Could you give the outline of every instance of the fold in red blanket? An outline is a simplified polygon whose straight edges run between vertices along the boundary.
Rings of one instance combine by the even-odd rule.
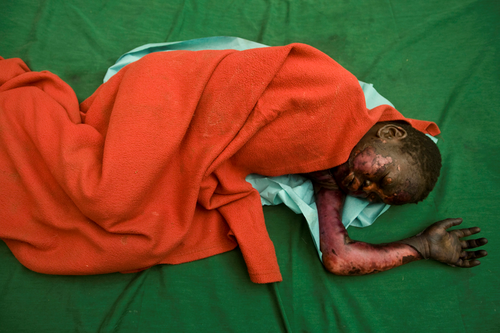
[[[367,110],[362,91],[355,77],[326,55],[308,45],[292,44],[287,46],[237,51],[182,51],[155,53],[125,67],[80,105],[73,90],[58,77],[48,72],[33,72],[19,59],[0,60],[0,236],[22,264],[34,271],[49,274],[95,274],[141,270],[159,264],[177,264],[204,258],[240,247],[252,281],[259,283],[280,281],[281,277],[273,245],[267,233],[259,195],[244,178],[251,172],[271,176],[327,169],[345,162],[353,147],[372,125],[379,121],[405,119],[399,112],[387,105]],[[435,135],[439,133],[437,126],[429,122],[406,120],[419,130]]]

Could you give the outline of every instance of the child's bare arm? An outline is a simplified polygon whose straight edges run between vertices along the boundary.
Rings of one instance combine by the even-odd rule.
[[[321,188],[316,194],[316,199],[319,217],[320,235],[320,245],[323,256],[323,265],[331,272],[338,275],[360,275],[374,273],[387,270],[413,261],[428,258],[434,259],[457,267],[472,267],[479,264],[478,258],[486,256],[486,251],[464,251],[488,243],[485,238],[460,242],[460,237],[465,237],[479,232],[479,228],[473,228],[449,231],[445,229],[460,223],[461,219],[449,219],[435,223],[418,235],[398,242],[376,245],[355,241],[349,238],[348,234],[341,221],[342,210],[345,194],[340,190]]]

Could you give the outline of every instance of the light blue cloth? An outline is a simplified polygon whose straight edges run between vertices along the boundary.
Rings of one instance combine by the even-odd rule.
[[[277,205],[283,203],[296,213],[303,214],[309,226],[320,260],[322,256],[319,245],[319,229],[317,208],[314,199],[313,187],[311,181],[300,175],[288,175],[276,177],[265,177],[260,175],[252,174],[245,179],[260,193],[262,205]],[[104,83],[125,66],[150,53],[179,50],[189,50],[193,51],[206,50],[219,50],[228,49],[243,50],[268,46],[236,37],[209,37],[184,41],[164,43],[147,44],[134,49],[121,56],[114,65],[109,68],[104,79]],[[391,206],[381,203],[371,203],[363,199],[347,196],[344,204],[342,222],[346,228],[350,226],[365,227],[370,225]],[[364,93],[367,107],[371,109],[377,106],[385,104],[393,106],[388,100],[383,97],[374,89],[372,84],[359,81]],[[430,136],[435,142],[438,140]]]
[[[144,45],[136,48],[126,53],[120,57],[114,65],[109,68],[105,76],[104,81],[105,82],[122,68],[128,64],[138,60],[142,57],[150,53],[156,52],[180,50],[198,51],[203,50],[223,50],[228,49],[243,50],[255,48],[267,47],[266,45],[235,37],[223,37],[209,37],[184,41],[161,43],[153,43]]]

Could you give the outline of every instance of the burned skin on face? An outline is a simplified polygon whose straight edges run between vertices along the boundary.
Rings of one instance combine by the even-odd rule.
[[[415,201],[414,199],[420,188],[420,182],[408,160],[404,159],[401,155],[390,150],[394,146],[387,145],[383,142],[376,142],[358,149],[353,150],[348,161],[333,170],[333,174],[342,190],[349,195],[366,198],[370,201],[375,202],[383,202],[393,205],[398,205]]]
[[[361,152],[357,154],[353,162],[354,169],[362,173],[366,176],[372,177],[386,172],[386,165],[393,163],[393,159],[389,156],[384,156],[375,153],[375,149],[373,147],[369,147]]]

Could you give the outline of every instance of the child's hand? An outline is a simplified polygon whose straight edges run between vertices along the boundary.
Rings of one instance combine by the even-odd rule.
[[[416,236],[420,241],[416,247],[423,257],[433,259],[450,265],[455,267],[473,267],[481,264],[477,259],[486,256],[487,252],[483,250],[469,251],[465,251],[484,245],[488,242],[486,238],[482,238],[469,240],[460,240],[460,239],[480,232],[480,228],[476,227],[447,231],[448,228],[462,224],[462,219],[459,218],[455,219],[448,219],[437,222],[428,227],[421,233]]]

